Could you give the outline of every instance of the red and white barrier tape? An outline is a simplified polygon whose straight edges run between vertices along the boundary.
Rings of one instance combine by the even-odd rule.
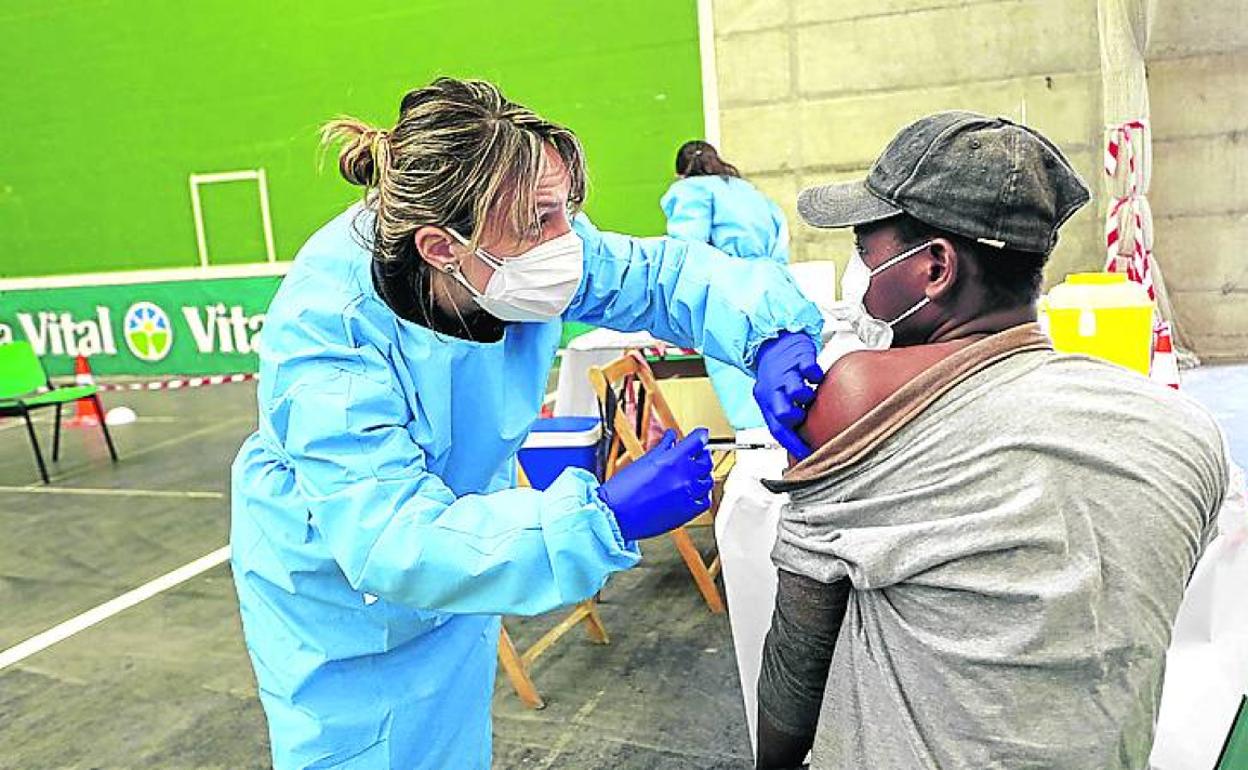
[[[641,348],[642,355],[651,356],[658,358],[664,358],[670,355],[679,356],[700,355],[697,350],[690,348],[685,348],[660,342],[657,344]]]
[[[1111,180],[1116,179],[1125,161],[1121,196],[1114,199],[1107,213],[1105,233],[1107,256],[1105,269],[1109,272],[1125,272],[1129,279],[1143,285],[1151,298],[1155,299],[1152,271],[1153,248],[1152,217],[1145,195],[1149,171],[1146,167],[1147,148],[1149,140],[1149,125],[1145,119],[1127,121],[1112,127],[1107,131],[1104,164],[1104,171]]]
[[[1107,133],[1104,161],[1104,170],[1111,179],[1117,175],[1120,162],[1126,160],[1125,193],[1128,197],[1141,193],[1146,170],[1143,164],[1143,149],[1148,139],[1148,122],[1142,119],[1123,122],[1110,128]]]
[[[1106,220],[1106,241],[1107,257],[1104,269],[1108,272],[1125,272],[1130,280],[1141,284],[1148,292],[1150,299],[1155,299],[1155,288],[1152,275],[1152,248],[1151,217],[1145,198],[1130,197],[1117,199],[1110,208]],[[1129,236],[1130,243],[1124,242],[1124,229]]]
[[[252,373],[238,373],[229,375],[215,375],[131,383],[99,384],[99,391],[110,391],[173,390],[258,380],[258,374]]]
[[[1105,268],[1107,272],[1125,272],[1128,279],[1144,286],[1150,300],[1157,301],[1153,273],[1153,221],[1146,194],[1151,171],[1148,167],[1149,124],[1143,119],[1124,122],[1110,128],[1107,134],[1103,169],[1111,181],[1118,178],[1122,162],[1126,163],[1121,196],[1114,199],[1107,213],[1105,232],[1107,258]],[[1153,379],[1176,389],[1180,387],[1180,379],[1170,323],[1162,317],[1159,309],[1155,309],[1152,345],[1151,375]]]

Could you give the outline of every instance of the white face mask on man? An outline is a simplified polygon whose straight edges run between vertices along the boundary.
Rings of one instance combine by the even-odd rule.
[[[569,231],[516,256],[505,258],[498,258],[479,248],[474,251],[475,256],[493,268],[494,272],[483,291],[476,289],[456,266],[451,273],[469,292],[482,309],[503,321],[522,322],[540,322],[559,317],[569,306],[581,282],[583,271],[583,242],[575,232]],[[468,241],[454,229],[446,228],[462,244],[467,245]]]
[[[868,349],[883,350],[892,346],[894,327],[930,303],[930,298],[924,297],[896,318],[890,321],[874,318],[865,307],[865,300],[869,290],[872,277],[918,253],[932,244],[930,240],[888,259],[873,270],[868,267],[856,251],[851,257],[842,279],[842,299],[847,305],[847,316],[843,319],[851,323],[856,334]]]

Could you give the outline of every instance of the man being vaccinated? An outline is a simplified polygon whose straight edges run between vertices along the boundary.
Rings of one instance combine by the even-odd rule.
[[[799,765],[813,744],[813,768],[986,768],[990,767],[1137,768],[1147,767],[1171,630],[1191,571],[1213,531],[1228,475],[1224,441],[1211,416],[1188,398],[1128,370],[1091,358],[1058,354],[1035,321],[1042,271],[1062,224],[1089,199],[1087,188],[1054,144],[1025,126],[968,112],[946,112],[924,118],[900,131],[862,181],[807,189],[798,199],[802,218],[815,227],[853,227],[858,249],[843,280],[846,298],[859,303],[854,323],[868,350],[846,354],[831,367],[803,430],[814,452],[771,488],[789,493],[773,554],[780,585],[759,684],[759,766]]]

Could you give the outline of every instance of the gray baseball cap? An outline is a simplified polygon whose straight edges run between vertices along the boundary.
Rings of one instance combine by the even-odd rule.
[[[1087,186],[1056,146],[1033,129],[1005,120],[962,110],[932,114],[902,129],[877,159],[864,180],[818,186],[801,191],[797,209],[806,222],[816,227],[834,228],[864,225],[904,213],[933,227],[996,247],[1048,254],[1056,244],[1059,227],[1091,198]]]

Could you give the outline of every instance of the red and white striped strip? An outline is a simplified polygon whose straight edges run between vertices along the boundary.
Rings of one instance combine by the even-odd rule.
[[[1146,196],[1148,170],[1144,168],[1149,138],[1147,121],[1141,119],[1122,123],[1108,130],[1103,168],[1108,177],[1116,180],[1122,161],[1127,163],[1121,197],[1115,198],[1107,213],[1105,234],[1107,257],[1105,268],[1107,272],[1125,272],[1129,280],[1139,283],[1145,288],[1150,299],[1156,302],[1156,290],[1153,277],[1153,247],[1152,216]],[[1175,389],[1181,387],[1170,323],[1161,316],[1160,309],[1154,309],[1151,377]],[[1130,232],[1130,243],[1126,242],[1125,230]]]
[[[1107,133],[1104,163],[1105,174],[1112,179],[1116,179],[1122,162],[1127,164],[1120,197],[1115,198],[1107,213],[1106,228],[1107,272],[1125,272],[1129,279],[1139,283],[1145,287],[1150,297],[1156,299],[1152,276],[1152,219],[1145,195],[1147,171],[1144,167],[1149,129],[1146,119],[1138,119],[1124,122],[1110,128]],[[1129,244],[1124,242],[1125,229],[1132,237]]]
[[[1108,272],[1125,272],[1130,280],[1140,283],[1148,292],[1150,299],[1155,299],[1155,289],[1151,272],[1152,254],[1149,217],[1145,212],[1142,198],[1129,197],[1117,199],[1110,208],[1106,221],[1106,240],[1107,258],[1104,269]],[[1129,225],[1132,237],[1129,246],[1123,242],[1123,225]]]
[[[1174,389],[1181,389],[1181,380],[1176,353],[1173,348],[1172,334],[1170,323],[1159,318],[1161,314],[1157,313],[1154,331],[1154,349],[1152,353],[1150,376],[1153,380]]]
[[[105,384],[99,384],[100,391],[136,391],[171,390],[209,386],[258,380],[260,376],[256,373],[237,373],[228,375],[218,375],[181,378],[144,382]]]
[[[648,347],[642,348],[643,355],[659,358],[664,358],[670,355],[675,356],[680,356],[699,355],[695,349],[680,347],[660,342],[659,343]]]
[[[1125,122],[1110,128],[1107,133],[1106,148],[1104,158],[1104,168],[1107,175],[1112,178],[1116,176],[1119,164],[1125,158],[1127,163],[1126,178],[1126,195],[1134,195],[1141,191],[1141,182],[1142,162],[1136,159],[1147,139],[1148,126],[1147,121],[1140,119]]]

